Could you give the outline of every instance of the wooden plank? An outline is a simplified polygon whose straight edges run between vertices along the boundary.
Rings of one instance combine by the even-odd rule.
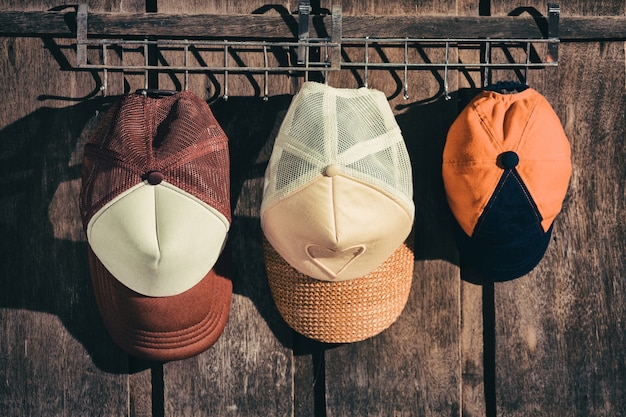
[[[461,416],[466,417],[480,417],[488,415],[486,397],[489,393],[485,384],[485,367],[485,311],[484,304],[485,294],[484,287],[479,283],[473,282],[460,273],[460,314],[461,318],[460,331],[461,403]],[[473,71],[463,70],[454,73],[458,88],[457,95],[457,115],[478,92],[477,87],[481,86],[482,71]],[[490,2],[466,0],[458,0],[457,5],[457,13],[462,16],[485,15],[489,13]],[[458,55],[459,62],[481,62],[479,55],[482,51],[459,50]],[[455,264],[461,268],[457,253]]]
[[[77,204],[80,187],[80,166],[82,159],[82,145],[106,108],[104,100],[80,101],[94,91],[95,83],[90,74],[66,71],[70,67],[60,51],[64,44],[45,37],[41,39],[0,38],[0,53],[6,58],[0,64],[2,79],[0,92],[7,104],[0,113],[0,158],[3,162],[0,198],[0,249],[3,253],[0,268],[4,283],[0,298],[0,379],[4,381],[0,390],[0,415],[25,416],[127,415],[129,410],[129,374],[131,367],[128,356],[113,344],[101,322],[91,287],[85,242]],[[121,5],[114,1],[96,1],[91,3],[94,11],[115,10]],[[26,1],[19,5],[24,11],[48,8],[44,1]],[[0,1],[0,9],[12,2]]]
[[[461,415],[460,301],[459,270],[454,264],[455,253],[454,244],[450,241],[449,218],[440,175],[440,156],[447,129],[456,112],[456,100],[445,100],[443,71],[411,71],[405,79],[403,71],[371,71],[366,75],[362,69],[331,74],[330,85],[356,88],[365,85],[385,91],[402,130],[414,166],[414,199],[416,203],[415,232],[415,269],[413,286],[407,305],[396,323],[379,335],[361,342],[325,350],[325,396],[317,415],[339,416],[350,415],[412,416],[417,415]],[[370,59],[377,62],[393,61],[401,51],[385,50],[372,50]],[[412,60],[439,60],[441,51],[411,50]],[[344,59],[353,61],[363,60],[362,50],[344,50]],[[449,93],[457,88],[455,78],[449,78]],[[346,22],[343,36],[351,36]],[[389,13],[394,14],[395,7],[389,7]]]
[[[91,413],[123,414],[127,409],[128,390],[127,385],[128,359],[108,338],[99,318],[90,284],[85,243],[82,239],[80,219],[76,205],[80,182],[80,167],[72,157],[76,143],[93,125],[98,106],[93,103],[77,104],[52,100],[45,102],[50,106],[68,106],[59,108],[43,107],[38,98],[44,95],[63,96],[89,88],[90,80],[78,75],[44,70],[59,66],[37,39],[3,39],[0,43],[3,56],[12,57],[2,64],[3,82],[0,91],[12,106],[3,106],[0,126],[1,158],[3,162],[0,201],[2,224],[0,248],[3,254],[0,269],[4,282],[0,305],[0,321],[3,325],[0,334],[1,380],[5,381],[0,392],[0,408],[2,414],[15,416],[42,415],[70,416]]]
[[[72,152],[82,130],[92,125],[95,112],[94,102],[59,109],[43,108],[1,127],[0,134],[2,146],[3,176],[0,200],[3,233],[0,242],[3,258],[1,271],[6,283],[0,303],[0,322],[4,323],[0,336],[0,349],[4,364],[0,371],[3,381],[8,381],[0,392],[0,407],[5,415],[48,415],[71,416],[90,410],[97,413],[105,409],[116,415],[127,409],[127,356],[113,345],[100,322],[89,280],[85,244],[80,235],[80,221],[75,207],[80,186],[80,170],[72,159]],[[2,92],[20,111],[25,111],[42,91],[38,81],[54,83],[56,78],[41,74],[39,81],[26,76],[32,87],[24,86],[18,97],[7,88]],[[41,45],[37,41],[33,49],[23,48],[28,54],[15,59],[46,59],[40,55]],[[6,77],[9,84],[16,79]],[[93,396],[93,392],[101,392],[101,396]]]
[[[391,327],[379,335],[364,341],[328,349],[325,353],[326,394],[325,398],[326,412],[328,416],[361,415],[403,416],[422,415],[459,415],[461,410],[460,323],[460,292],[459,269],[454,265],[455,251],[440,172],[440,157],[448,126],[456,113],[456,100],[445,100],[442,89],[442,73],[423,72],[411,75],[408,100],[404,100],[402,88],[403,75],[374,70],[369,76],[369,86],[387,92],[412,158],[416,208],[415,225],[415,270],[410,298],[401,316]],[[346,73],[332,85],[355,86],[355,81],[364,81],[362,72],[357,76]],[[455,81],[450,79],[450,92],[456,89]]]
[[[274,305],[267,282],[262,249],[259,213],[263,187],[264,171],[272,149],[273,141],[290,100],[290,96],[274,95],[280,92],[289,92],[288,77],[273,77],[268,86],[273,95],[266,101],[262,100],[264,80],[258,77],[230,75],[228,89],[230,98],[226,101],[215,96],[224,94],[224,81],[205,74],[190,76],[189,88],[197,93],[206,92],[215,116],[228,135],[231,160],[231,201],[233,216],[229,237],[232,248],[233,270],[233,298],[228,325],[217,343],[207,351],[197,357],[164,365],[163,374],[165,415],[195,415],[294,416],[294,380],[293,333],[280,317]],[[158,13],[183,12],[190,14],[206,12],[219,13],[251,12],[265,5],[262,1],[238,2],[190,2],[183,5],[179,2],[162,0],[158,2]],[[224,57],[207,55],[201,58],[209,64],[220,65]],[[171,78],[159,77],[159,88],[170,88],[176,82]],[[242,57],[248,64],[255,63],[246,57]],[[203,25],[201,32],[212,29]]]
[[[271,97],[267,102],[257,98],[231,98],[227,101],[220,100],[212,105],[212,109],[229,137],[231,153],[231,171],[234,216],[229,238],[233,246],[233,273],[234,293],[229,322],[223,335],[211,349],[195,358],[165,365],[164,374],[166,415],[172,415],[183,410],[185,415],[256,415],[293,416],[294,398],[294,369],[292,332],[280,317],[273,303],[265,275],[259,218],[264,169],[270,154],[274,136],[290,100],[289,96]]]
[[[326,409],[326,374],[325,357],[326,345],[320,342],[314,341],[307,338],[294,332],[294,411],[293,416],[312,417],[317,417],[325,415]]]
[[[88,33],[93,36],[147,36],[184,38],[232,38],[297,39],[297,17],[286,13],[282,16],[255,14],[244,15],[144,13],[108,13],[90,12],[88,16]],[[345,15],[343,26],[343,37],[404,37],[409,36],[423,38],[537,38],[546,37],[547,22],[543,16],[537,20],[529,15],[515,16],[413,16],[401,15],[355,16]],[[75,12],[51,11],[1,11],[0,16],[0,36],[33,36],[52,35],[60,37],[74,37],[76,27]],[[606,40],[626,40],[626,16],[562,16],[560,20],[560,40],[565,41]],[[312,30],[318,31],[312,35],[323,37],[331,32],[330,16],[314,16],[312,20]]]
[[[562,55],[567,64],[532,79],[532,84],[549,99],[561,119],[572,146],[573,173],[563,211],[556,219],[553,237],[545,257],[537,268],[527,276],[511,282],[496,285],[495,291],[497,350],[496,354],[497,372],[496,378],[498,415],[513,416],[544,415],[622,415],[626,401],[626,352],[623,348],[626,332],[623,320],[626,303],[626,291],[623,278],[626,271],[625,254],[626,230],[622,221],[625,210],[624,168],[626,127],[626,102],[622,92],[625,84],[623,43],[563,44]]]
[[[448,15],[452,14],[456,7],[457,0],[426,1],[418,3],[411,0],[395,0],[391,2],[381,2],[377,0],[343,0],[339,1],[334,1],[320,2],[328,5],[326,11],[331,9],[330,4],[340,4],[345,15],[355,17],[363,16],[367,15],[372,16],[411,16],[419,18],[424,16],[433,15]]]
[[[484,350],[485,330],[484,326],[485,320],[485,312],[483,306],[485,295],[484,287],[462,279],[461,284],[461,376],[462,417],[472,417],[485,416],[487,409],[486,399],[485,382],[485,359]]]
[[[572,16],[570,17],[562,17],[560,25],[560,37],[563,41],[620,40],[626,39],[626,20],[624,16],[603,16],[599,17],[581,16]]]
[[[460,415],[461,409],[460,386],[459,313],[458,284],[458,269],[453,265],[441,260],[418,260],[416,266],[412,294],[404,312],[394,325],[381,334],[365,341],[342,346],[326,351],[326,408],[328,416],[361,415],[402,416],[425,415]]]

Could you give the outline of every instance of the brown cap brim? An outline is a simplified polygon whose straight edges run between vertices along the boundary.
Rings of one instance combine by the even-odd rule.
[[[369,274],[357,279],[337,282],[322,281],[311,278],[299,272],[286,262],[275,250],[267,240],[263,238],[264,255],[269,285],[276,305],[281,315],[290,327],[307,337],[327,343],[349,343],[363,340],[378,334],[393,324],[404,309],[410,292],[414,268],[413,233],[383,264]]]
[[[225,328],[229,315],[232,296],[232,283],[230,279],[230,254],[227,247],[214,267],[197,285],[178,295],[166,297],[148,297],[133,291],[122,284],[111,275],[89,247],[89,260],[94,291],[99,311],[106,328],[114,342],[133,356],[161,362],[185,359],[203,352],[215,343]]]

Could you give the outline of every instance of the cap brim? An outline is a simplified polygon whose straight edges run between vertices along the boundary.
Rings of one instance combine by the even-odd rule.
[[[281,257],[267,240],[263,238],[264,257],[269,285],[274,300],[280,314],[290,327],[306,337],[327,343],[349,343],[364,340],[378,334],[393,324],[404,309],[410,292],[414,268],[413,235],[412,232],[405,242],[382,264],[369,274],[357,279],[337,282],[322,281],[314,279],[297,271]]]
[[[96,301],[105,327],[116,344],[133,356],[155,361],[164,362],[188,358],[203,352],[215,343],[225,328],[229,315],[232,296],[232,283],[230,279],[230,257],[227,245],[213,269],[194,287],[178,295],[165,297],[151,297],[142,295],[121,284],[103,265],[89,247],[89,262]]]
[[[536,267],[543,257],[549,244],[552,232],[552,225],[547,232],[537,231],[531,232],[507,244],[499,244],[488,242],[484,240],[471,238],[457,225],[456,236],[462,264],[469,265],[485,278],[498,282],[511,280],[526,275]]]

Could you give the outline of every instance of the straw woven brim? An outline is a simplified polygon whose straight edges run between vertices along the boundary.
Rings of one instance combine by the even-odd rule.
[[[360,341],[378,334],[393,324],[400,315],[406,304],[411,286],[414,268],[413,235],[412,232],[405,242],[379,267],[367,275],[357,279],[338,282],[321,281],[309,277],[299,272],[289,265],[275,250],[267,240],[263,238],[264,256],[269,285],[275,303],[281,315],[290,327],[309,338],[328,343],[348,343]]]

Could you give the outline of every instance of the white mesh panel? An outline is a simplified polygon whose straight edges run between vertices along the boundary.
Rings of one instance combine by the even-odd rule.
[[[383,114],[371,95],[351,98],[337,97],[336,102],[337,119],[338,153],[341,153],[362,141],[373,139],[384,134],[388,131]]]
[[[325,148],[323,141],[320,141],[320,137],[324,135],[324,130],[328,125],[327,117],[329,108],[325,108],[324,95],[320,92],[307,94],[305,99],[298,100],[293,112],[293,116],[292,123],[288,130],[291,141],[300,143],[309,152],[320,155],[323,158]]]
[[[363,88],[357,89],[339,89],[308,81],[303,85],[299,94],[295,96],[278,133],[266,173],[264,195],[261,210],[274,204],[321,176],[328,165],[338,165],[343,167],[343,173],[359,181],[373,186],[387,193],[404,206],[409,212],[414,213],[412,177],[410,161],[402,135],[384,94],[376,90]]]
[[[276,183],[275,187],[277,191],[285,189],[293,189],[297,187],[292,184],[299,179],[313,175],[317,172],[316,166],[286,151],[282,151],[282,155],[277,164],[277,170],[278,174],[276,178]]]

